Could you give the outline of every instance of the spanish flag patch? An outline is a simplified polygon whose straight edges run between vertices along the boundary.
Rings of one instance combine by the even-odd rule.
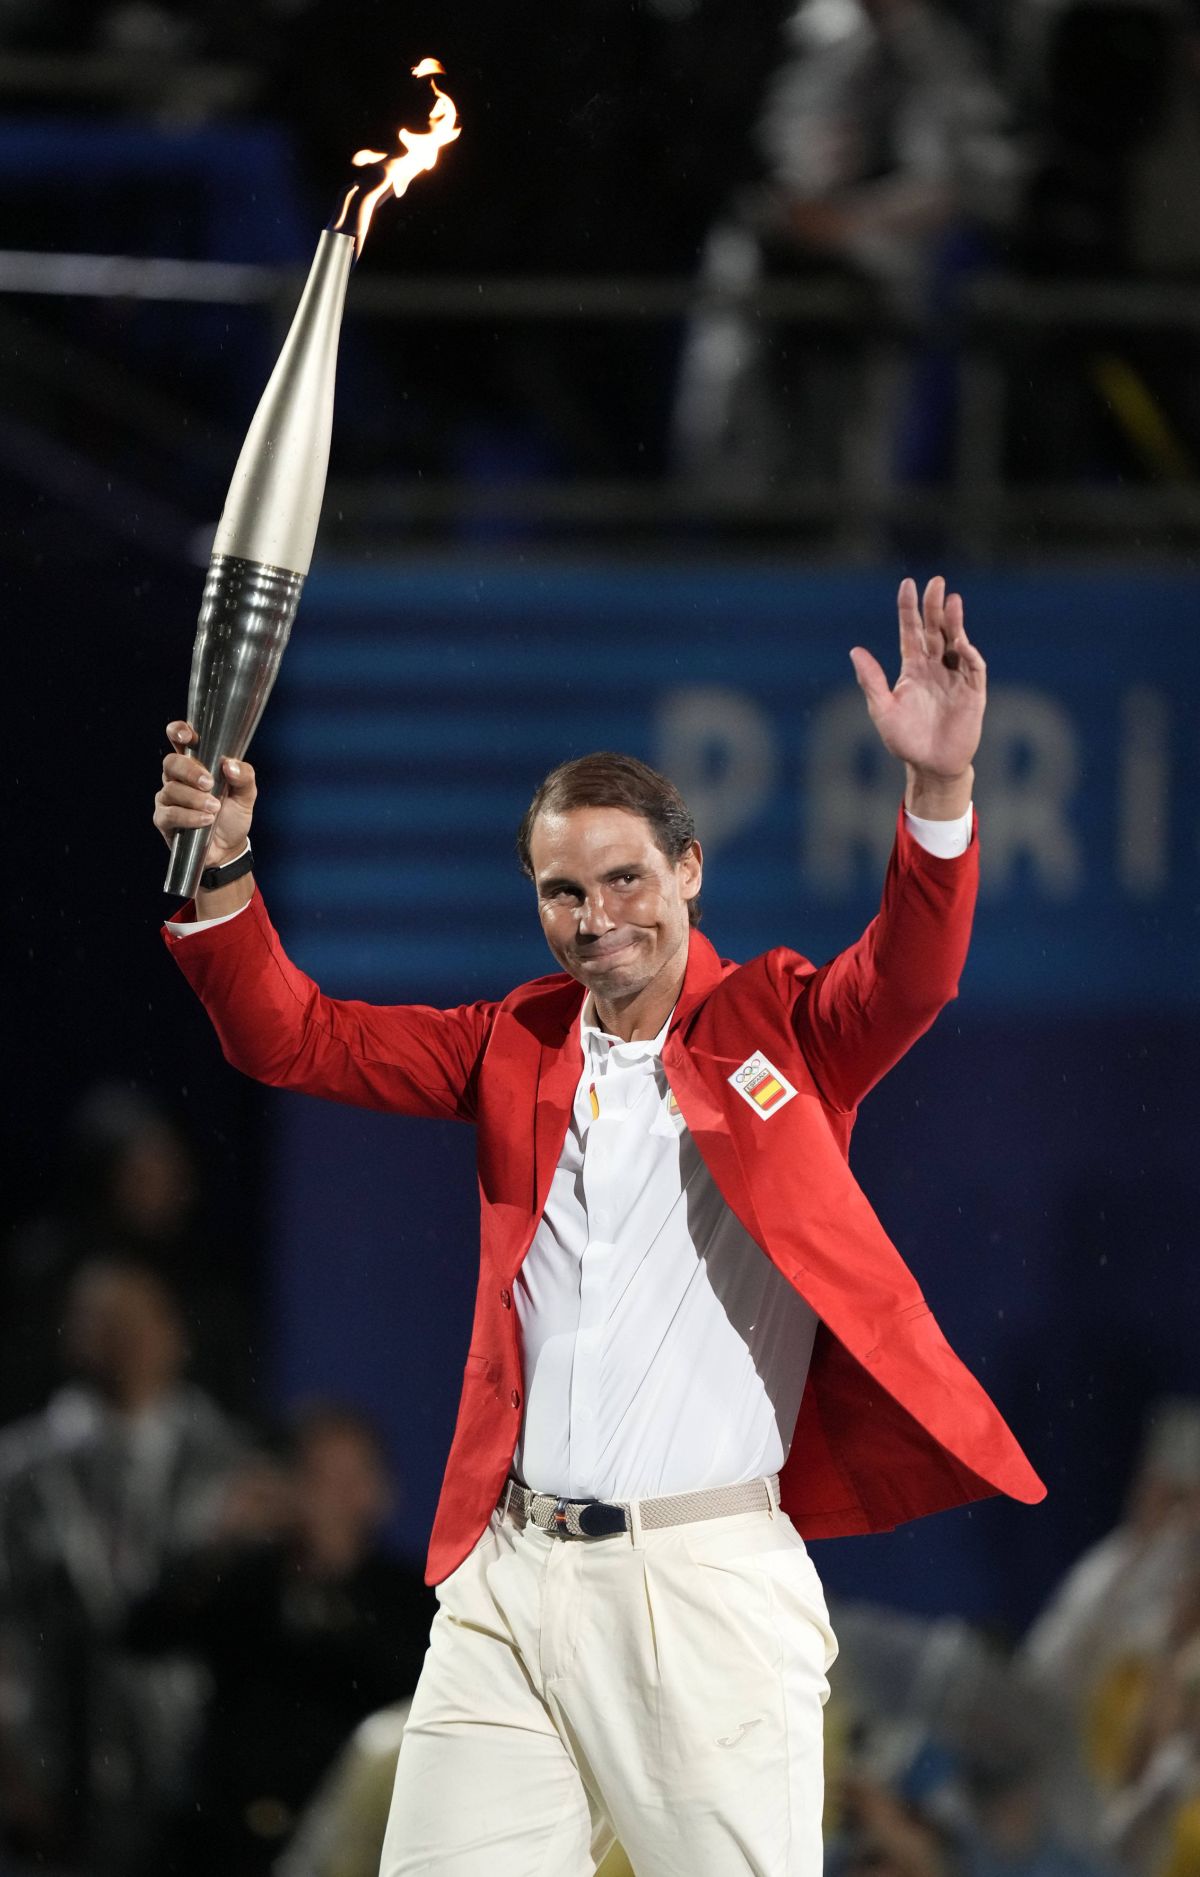
[[[760,1052],[756,1052],[728,1078],[729,1082],[762,1119],[768,1119],[796,1095],[796,1090],[786,1077]]]

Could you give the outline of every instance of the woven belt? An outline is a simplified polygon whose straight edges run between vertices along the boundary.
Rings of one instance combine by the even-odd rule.
[[[528,1523],[562,1539],[595,1539],[625,1534],[635,1529],[628,1504],[566,1499],[546,1494],[537,1494],[510,1477],[499,1500],[498,1511],[523,1529]],[[646,1531],[760,1510],[774,1510],[780,1502],[777,1475],[740,1484],[637,1501],[637,1524]]]

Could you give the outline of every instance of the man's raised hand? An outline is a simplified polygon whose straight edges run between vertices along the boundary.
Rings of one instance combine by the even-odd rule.
[[[966,777],[979,744],[986,698],[986,666],[982,657],[966,636],[961,595],[946,593],[946,582],[940,575],[929,582],[921,609],[914,581],[905,578],[898,595],[901,670],[893,688],[877,660],[867,650],[856,646],[850,655],[872,719],[887,750],[932,784],[946,785]]]
[[[249,835],[256,793],[254,769],[246,762],[223,761],[225,792],[219,800],[213,792],[214,779],[196,757],[186,753],[198,740],[196,732],[185,721],[172,721],[166,728],[171,751],[163,761],[161,788],[155,798],[154,824],[169,845],[179,829],[208,826],[213,831],[206,850],[205,865],[215,866],[242,853]]]

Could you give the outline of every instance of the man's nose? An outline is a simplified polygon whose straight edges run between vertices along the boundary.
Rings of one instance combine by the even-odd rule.
[[[578,929],[580,935],[598,937],[613,929],[616,923],[608,914],[603,890],[596,889],[585,897],[580,910]]]

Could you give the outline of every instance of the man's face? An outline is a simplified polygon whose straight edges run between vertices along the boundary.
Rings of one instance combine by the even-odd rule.
[[[105,1394],[119,1399],[132,1387],[151,1392],[169,1387],[177,1379],[186,1358],[182,1330],[168,1296],[153,1275],[126,1267],[98,1265],[84,1268],[75,1279],[68,1298],[64,1340],[73,1367]]]
[[[365,1542],[387,1515],[390,1501],[389,1483],[380,1460],[372,1445],[354,1429],[333,1426],[311,1432],[302,1444],[295,1471],[301,1504],[301,1518],[314,1527],[335,1529],[358,1543]]]
[[[543,930],[553,956],[564,970],[594,993],[600,1005],[626,1007],[645,991],[668,990],[686,966],[689,925],[688,907],[701,888],[701,854],[696,843],[679,862],[672,862],[656,844],[650,825],[643,817],[621,808],[596,807],[539,815],[531,833],[530,854]]]

